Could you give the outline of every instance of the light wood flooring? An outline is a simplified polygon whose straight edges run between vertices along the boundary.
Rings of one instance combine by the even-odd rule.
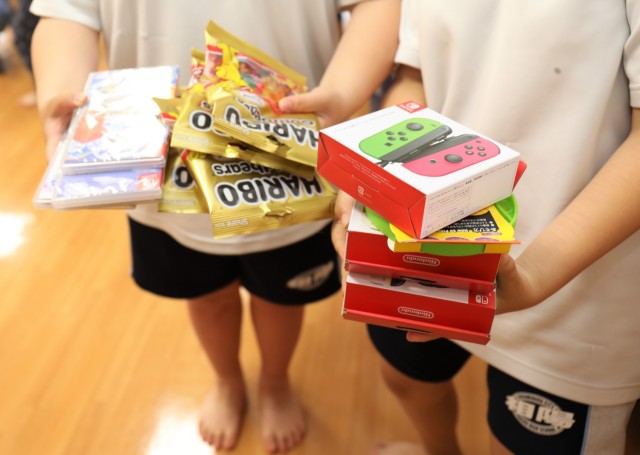
[[[140,291],[131,280],[125,213],[115,210],[54,211],[33,209],[31,200],[46,166],[42,137],[36,110],[19,107],[18,99],[31,88],[30,77],[14,54],[5,73],[0,75],[0,353],[0,455],[196,455],[213,453],[197,435],[197,410],[202,397],[211,385],[212,375],[191,328],[183,302],[160,298]],[[339,295],[308,308],[302,337],[291,370],[293,381],[308,413],[309,429],[305,442],[290,455],[365,455],[375,441],[401,440],[418,441],[414,429],[378,375],[377,359],[360,324],[341,320]],[[459,430],[465,454],[483,455],[489,452],[485,413],[484,364],[473,359],[456,379],[462,405]],[[246,368],[251,403],[255,403],[255,389],[259,359],[252,330],[245,319],[241,359]],[[241,442],[234,453],[242,455],[262,454],[256,416],[251,407],[244,426]]]

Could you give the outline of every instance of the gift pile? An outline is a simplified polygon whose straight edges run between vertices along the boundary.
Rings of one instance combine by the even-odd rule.
[[[188,213],[208,213],[211,217],[213,237],[220,238],[278,228],[332,217],[336,192],[316,171],[318,125],[316,116],[311,114],[283,115],[278,109],[278,101],[285,96],[307,91],[305,78],[258,49],[240,40],[211,21],[205,32],[205,51],[193,50],[190,80],[186,87],[175,90],[175,80],[163,86],[165,90],[152,91],[144,84],[161,83],[157,78],[147,78],[143,73],[160,69],[146,68],[93,73],[89,79],[128,76],[128,85],[113,85],[116,101],[99,106],[108,121],[96,122],[94,111],[95,84],[87,83],[88,105],[79,109],[71,123],[68,134],[48,169],[34,201],[37,207],[76,208],[156,202],[160,212]],[[88,134],[79,133],[83,112],[91,112],[89,127],[91,139],[100,138],[92,147],[96,155],[117,155],[121,162],[124,149],[135,155],[135,168],[140,172],[143,157],[132,141],[133,134],[119,135],[121,130],[133,131],[136,127],[133,118],[117,117],[118,102],[137,107],[153,105],[154,113],[145,112],[141,117],[162,131],[139,133],[136,138],[150,143],[156,139],[163,144],[155,149],[159,161],[153,163],[156,177],[153,190],[138,180],[117,180],[118,187],[135,186],[125,197],[103,187],[78,187],[71,204],[62,202],[71,173],[102,182],[121,178],[113,175],[114,168],[83,167],[72,171],[64,164],[72,153],[72,145]]]
[[[517,152],[416,103],[409,102],[366,115],[321,131],[318,162],[321,175],[357,200],[348,227],[345,256],[346,284],[342,312],[345,319],[406,330],[429,333],[437,336],[483,344],[488,343],[495,312],[495,280],[501,256],[516,242],[514,228],[517,217],[517,203],[511,192],[525,167]]]

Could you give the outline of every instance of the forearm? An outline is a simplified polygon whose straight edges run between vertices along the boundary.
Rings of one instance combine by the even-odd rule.
[[[538,303],[557,291],[603,255],[618,245],[640,228],[640,153],[640,110],[634,109],[632,121],[632,133],[601,170],[571,203],[566,208],[525,250],[516,261],[517,266],[529,279],[533,295],[529,298],[529,305]]]
[[[89,72],[97,70],[98,61],[98,50],[99,36],[98,32],[77,23],[58,19],[42,18],[34,32],[32,43],[32,55],[34,76],[36,85],[39,110],[42,116],[52,98],[63,92],[74,91],[79,92],[83,90]]]
[[[426,99],[420,71],[416,68],[402,65],[398,67],[393,82],[386,92],[382,103],[382,107],[386,107],[396,105],[408,101],[414,101],[426,105]]]
[[[350,115],[363,105],[391,72],[398,41],[400,6],[400,0],[370,0],[359,3],[353,8],[349,22],[331,61],[320,83],[320,87],[330,89],[335,95],[334,101],[339,103],[344,115]]]

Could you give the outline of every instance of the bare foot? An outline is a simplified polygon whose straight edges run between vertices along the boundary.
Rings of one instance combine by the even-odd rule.
[[[266,450],[270,453],[282,453],[287,452],[301,443],[306,431],[306,427],[303,409],[288,384],[269,384],[261,383],[259,392],[260,400],[259,404],[263,443]]]
[[[403,442],[389,442],[387,443],[379,443],[371,450],[370,455],[426,455],[426,453],[421,445],[415,443]]]
[[[200,411],[199,431],[203,440],[218,450],[232,450],[237,444],[243,418],[246,412],[247,402],[244,382],[241,378],[234,380],[218,380],[204,399]]]

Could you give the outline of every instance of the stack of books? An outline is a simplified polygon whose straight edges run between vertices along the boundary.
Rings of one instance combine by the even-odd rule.
[[[168,129],[161,119],[161,112],[153,97],[169,98],[176,95],[179,68],[172,66],[154,67],[93,72],[89,75],[84,91],[88,99],[87,103],[75,110],[68,129],[59,143],[34,196],[33,203],[38,208],[69,209],[115,207],[130,207],[140,203],[160,200],[162,192],[163,174],[166,162],[168,143]]]

